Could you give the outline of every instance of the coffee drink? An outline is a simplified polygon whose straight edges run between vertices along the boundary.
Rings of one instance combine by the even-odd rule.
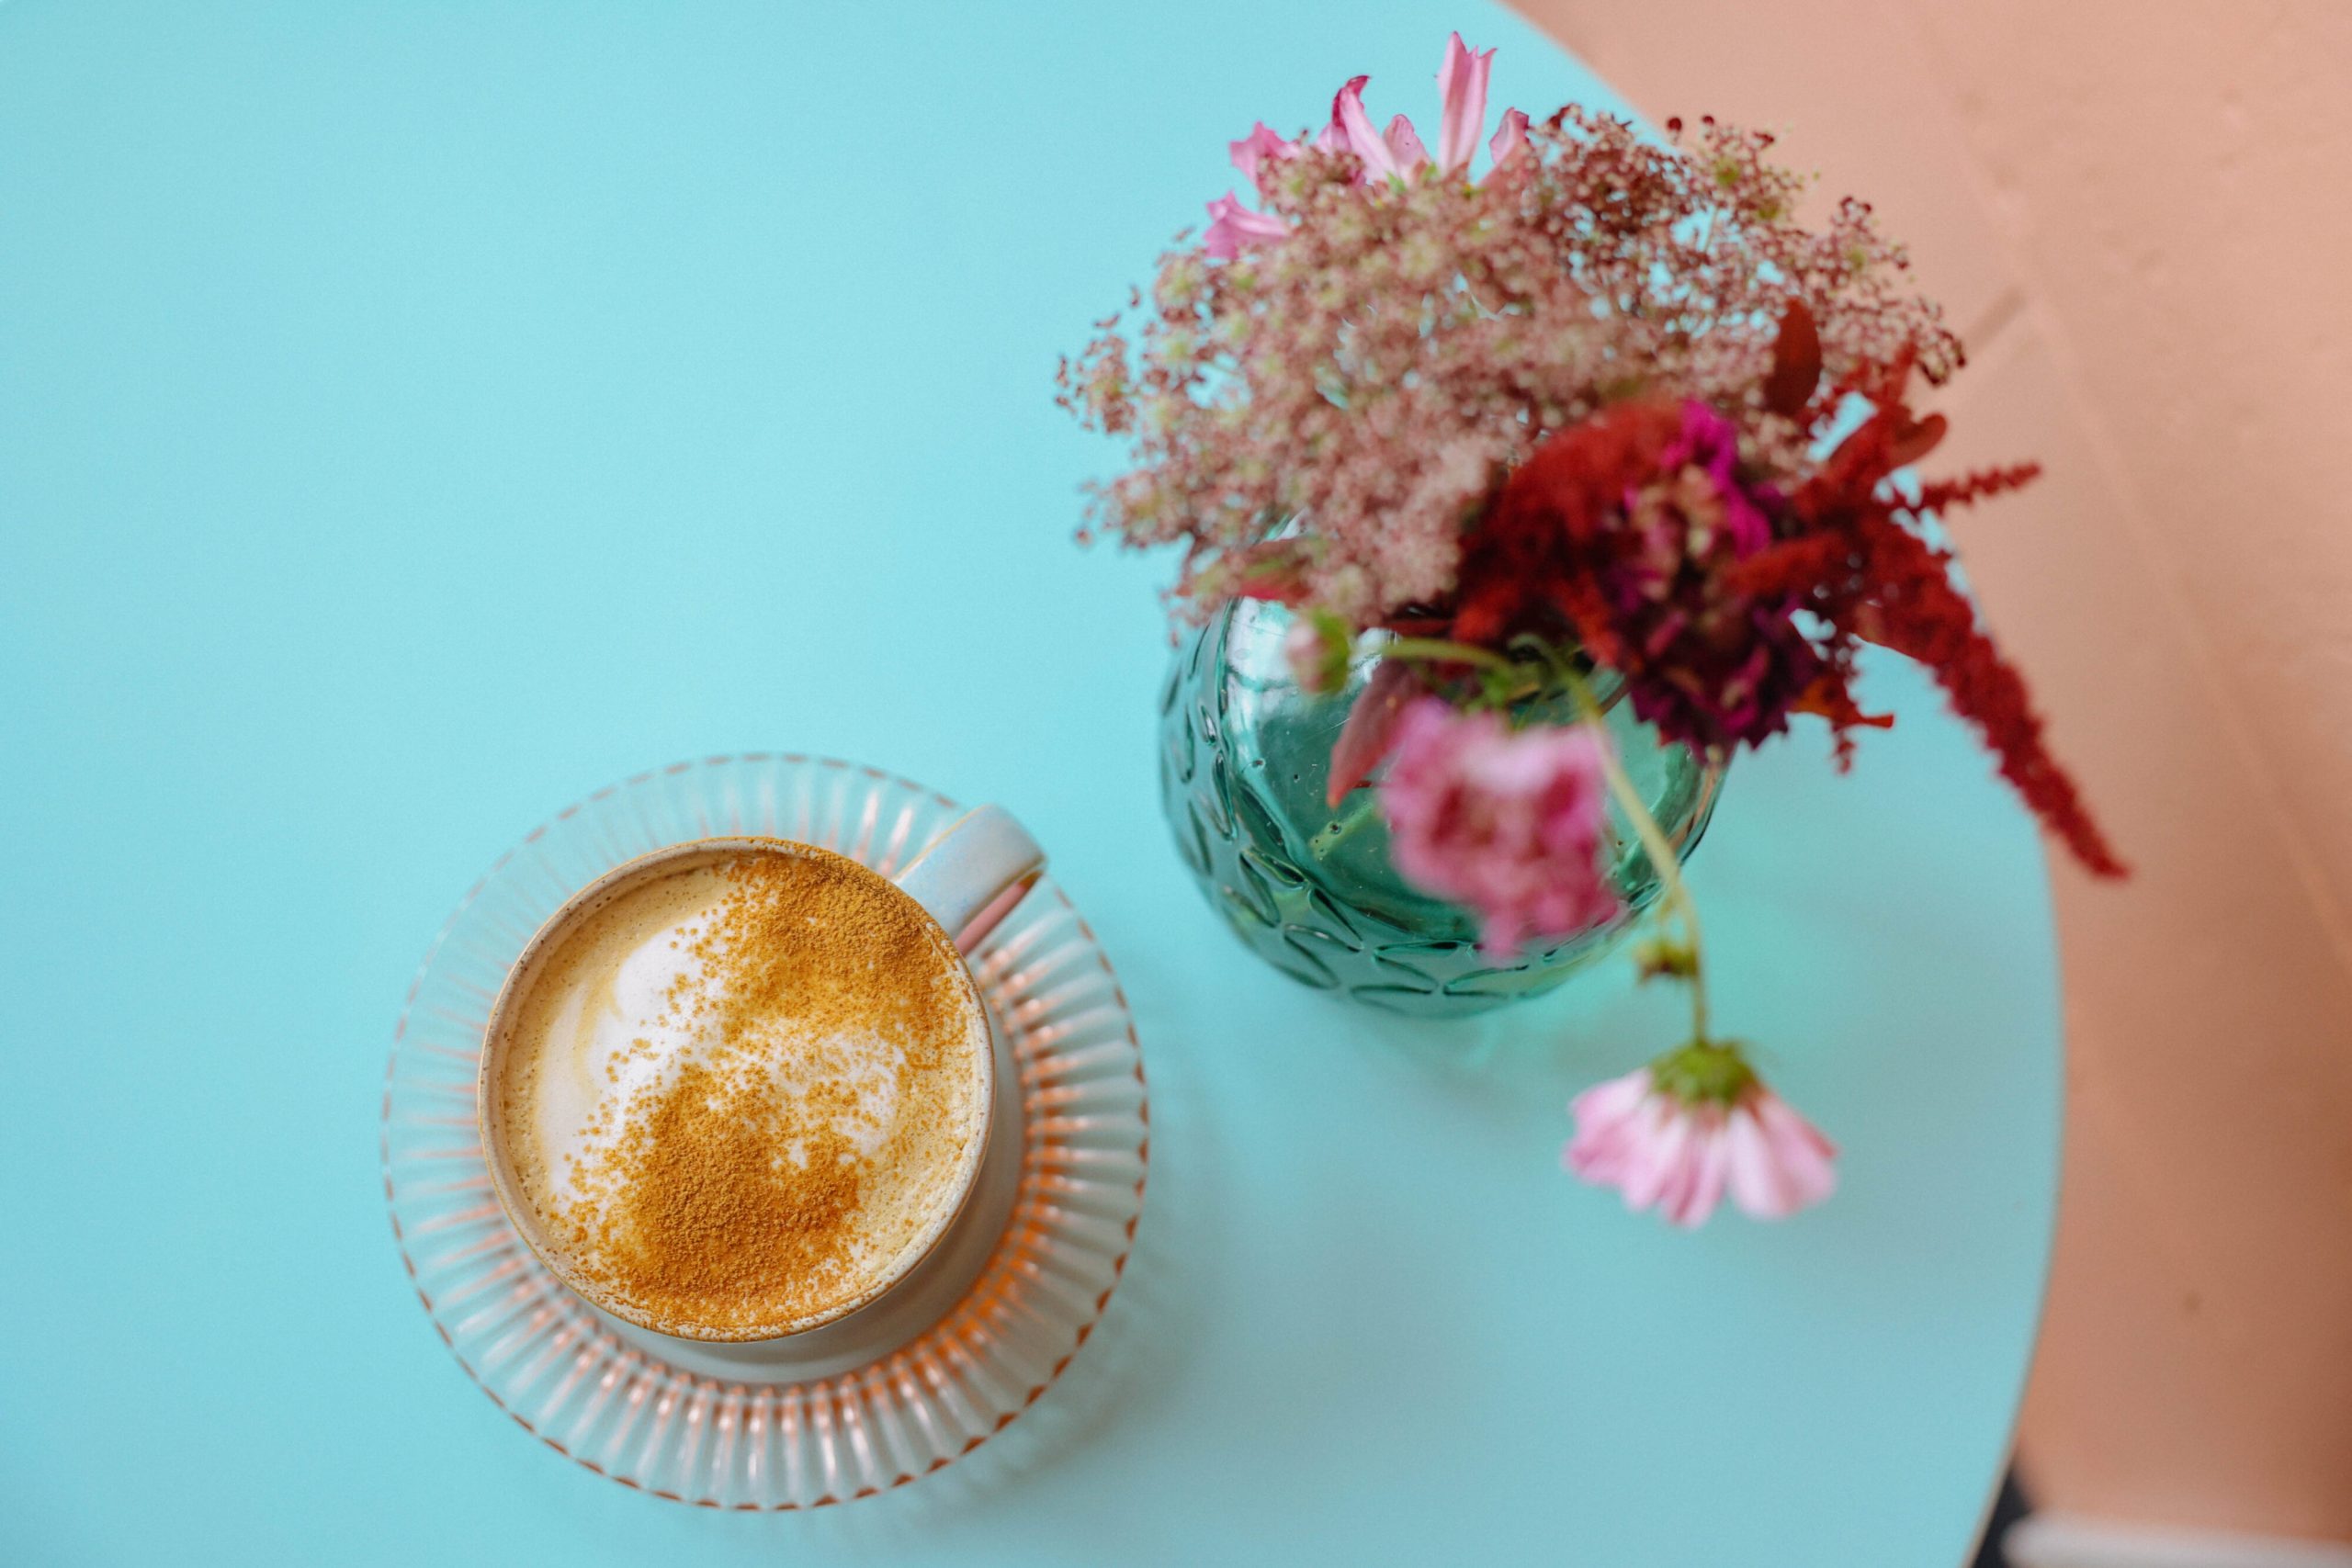
[[[484,1131],[503,1151],[509,1207],[544,1259],[589,1300],[648,1329],[693,1338],[763,1339],[828,1321],[880,1293],[933,1244],[968,1190],[987,1133],[991,1071],[989,1024],[974,983],[949,937],[907,892],[854,860],[785,840],[730,840],[662,860],[574,907],[541,937],[502,998],[485,1077]]]

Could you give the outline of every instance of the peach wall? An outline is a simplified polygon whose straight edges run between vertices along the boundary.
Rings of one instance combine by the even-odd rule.
[[[2140,875],[2118,892],[2052,863],[2065,957],[2070,1056],[2066,1190],[2049,1315],[2025,1418],[2021,1458],[2038,1501],[2075,1514],[2352,1540],[2352,3],[2297,0],[1519,0],[1521,8],[1655,118],[1707,112],[1782,130],[1789,160],[1873,201],[1970,343],[1973,364],[1942,401],[1959,427],[1940,463],[2041,457],[2050,476],[2023,497],[1954,522],[1990,617],[2035,678],[2056,736]]]

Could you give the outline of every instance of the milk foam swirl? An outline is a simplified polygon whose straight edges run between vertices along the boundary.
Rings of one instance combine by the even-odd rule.
[[[910,898],[871,872],[838,856],[780,847],[664,869],[580,915],[547,947],[514,1005],[493,1101],[513,1170],[545,1250],[602,1304],[665,1331],[749,1338],[822,1317],[870,1294],[918,1253],[961,1197],[987,1123],[988,1027],[976,993],[950,942]]]

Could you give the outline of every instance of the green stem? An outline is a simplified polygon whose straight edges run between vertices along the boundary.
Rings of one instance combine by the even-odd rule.
[[[1667,905],[1679,919],[1693,964],[1690,981],[1693,1016],[1693,1039],[1701,1043],[1709,1040],[1709,1013],[1701,926],[1696,906],[1681,875],[1679,857],[1626,774],[1607,735],[1601,708],[1583,676],[1569,670],[1562,672],[1598,741],[1604,778],[1659,876]]]
[[[1442,639],[1399,637],[1378,646],[1380,657],[1461,663],[1489,669],[1510,669],[1513,661],[1491,650],[1472,645]]]
[[[1308,839],[1308,849],[1319,862],[1324,860],[1351,835],[1378,814],[1379,798],[1377,790],[1360,788],[1351,792],[1330,821]]]

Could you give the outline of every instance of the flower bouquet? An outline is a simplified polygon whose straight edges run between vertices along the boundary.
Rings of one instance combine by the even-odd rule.
[[[1770,1089],[1709,1010],[1700,916],[1679,870],[1696,824],[1668,825],[1631,768],[1634,734],[1715,770],[1807,716],[1824,721],[1842,767],[1862,729],[1886,726],[1855,694],[1861,645],[1887,647],[1927,666],[2044,826],[2094,873],[2122,869],[2043,739],[2022,681],[1987,637],[1933,519],[2032,479],[2032,464],[1923,480],[1910,472],[1945,434],[1943,415],[1914,410],[1913,384],[1941,385],[1964,361],[1937,307],[1905,288],[1905,259],[1851,198],[1817,228],[1797,217],[1805,181],[1769,161],[1769,134],[1669,119],[1664,139],[1572,106],[1538,123],[1511,109],[1485,139],[1488,52],[1453,38],[1444,51],[1435,152],[1402,115],[1375,129],[1358,76],[1338,91],[1327,127],[1286,139],[1260,123],[1230,151],[1257,203],[1224,196],[1197,242],[1182,235],[1142,293],[1060,372],[1061,400],[1089,425],[1126,441],[1131,465],[1091,491],[1088,533],[1185,550],[1175,594],[1195,625],[1250,605],[1279,615],[1289,682],[1333,709],[1316,750],[1334,836],[1376,814],[1396,876],[1473,923],[1488,963],[1652,919],[1635,952],[1642,974],[1688,989],[1690,1033],[1645,1069],[1577,1096],[1566,1164],[1680,1224],[1699,1224],[1728,1195],[1751,1214],[1783,1215],[1826,1196],[1834,1182],[1830,1143]],[[1280,870],[1249,871],[1272,898]]]

